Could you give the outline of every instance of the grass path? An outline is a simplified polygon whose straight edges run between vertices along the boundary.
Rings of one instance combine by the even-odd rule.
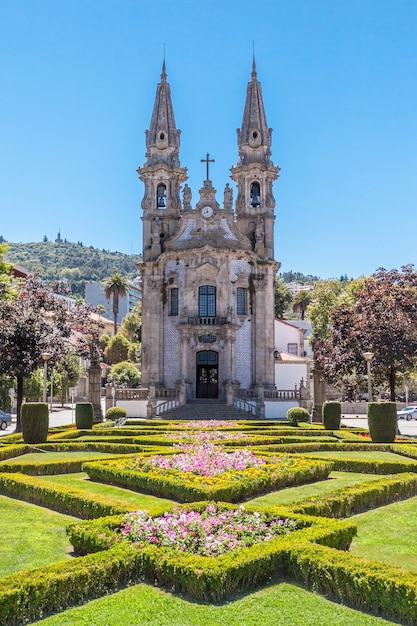
[[[0,535],[2,539],[0,543],[0,577],[27,569],[50,564],[70,558],[69,553],[72,549],[65,532],[65,527],[76,519],[76,518],[54,512],[48,509],[9,498],[4,496],[0,496]]]
[[[323,597],[288,583],[278,583],[239,597],[222,605],[199,604],[186,600],[183,596],[171,594],[144,584],[128,588],[111,596],[104,597],[77,608],[69,610],[35,623],[44,626],[142,626],[312,626],[386,626],[394,623],[374,617],[328,601]]]
[[[347,472],[332,472],[327,480],[321,481],[286,489],[263,495],[247,502],[263,506],[267,506],[272,504],[283,505],[292,505],[301,501],[309,497],[329,493],[341,488],[352,485],[379,479],[382,476]]]
[[[358,535],[353,541],[349,550],[355,554],[405,568],[417,573],[417,496],[410,499],[392,504],[351,517],[350,520],[356,523],[358,527]]]

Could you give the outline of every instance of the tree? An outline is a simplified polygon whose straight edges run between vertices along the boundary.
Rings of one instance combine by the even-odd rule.
[[[126,336],[131,343],[135,341],[140,343],[141,316],[133,312],[127,314],[123,319],[120,326],[119,330],[122,335]]]
[[[119,334],[112,337],[108,343],[105,352],[106,358],[109,363],[118,363],[127,360],[130,346],[131,345],[127,338]]]
[[[71,349],[66,356],[66,358],[58,364],[54,371],[54,387],[56,395],[59,395],[62,405],[67,401],[68,395],[68,388],[76,386],[82,372],[82,368],[80,364],[80,360],[74,349]]]
[[[311,302],[311,291],[303,289],[297,293],[293,299],[293,304],[292,309],[294,313],[300,315],[302,321],[304,320],[306,311],[308,307]]]
[[[119,385],[123,384],[129,387],[134,387],[141,383],[141,377],[140,373],[137,369],[134,364],[127,361],[122,361],[112,366],[108,376],[108,380]]]
[[[15,376],[17,381],[17,419],[16,432],[21,432],[20,413],[23,396],[23,381],[35,371],[43,366],[42,354],[47,352],[52,355],[48,363],[52,365],[60,361],[67,352],[70,346],[69,339],[71,332],[71,326],[68,314],[63,302],[55,297],[52,291],[41,283],[37,276],[30,276],[19,287],[17,295],[11,299],[0,299],[0,373]]]
[[[324,369],[327,378],[333,381],[352,373],[355,369],[365,372],[363,352],[373,352],[372,368],[373,378],[377,384],[388,384],[392,401],[395,401],[395,389],[398,374],[416,366],[417,359],[417,275],[411,266],[404,266],[401,272],[394,270],[388,271],[381,269],[365,281],[363,287],[356,292],[357,301],[351,306],[343,302],[331,313],[331,323],[327,336],[316,343],[317,357]]]
[[[112,298],[113,304],[114,328],[114,334],[117,335],[117,320],[119,309],[119,298],[126,296],[128,291],[129,287],[127,279],[123,277],[120,273],[116,273],[106,279],[104,283],[105,294],[108,299]]]
[[[280,278],[275,278],[274,303],[274,313],[275,317],[279,319],[283,319],[286,310],[292,301],[292,295],[290,290]]]

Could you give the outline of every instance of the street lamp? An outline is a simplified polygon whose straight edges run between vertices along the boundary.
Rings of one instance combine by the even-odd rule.
[[[52,355],[48,352],[44,352],[41,356],[44,361],[44,371],[43,392],[43,402],[46,403],[47,401],[47,364]]]
[[[368,402],[372,402],[372,394],[371,373],[371,362],[374,355],[372,352],[364,352],[363,355],[364,359],[366,360],[367,368],[368,392]]]

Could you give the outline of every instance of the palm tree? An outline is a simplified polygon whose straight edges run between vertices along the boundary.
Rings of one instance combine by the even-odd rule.
[[[309,290],[300,290],[295,296],[293,301],[293,305],[292,309],[295,314],[299,314],[302,320],[304,320],[305,314],[309,304],[310,304],[312,296]]]
[[[123,277],[120,273],[116,273],[104,280],[104,287],[106,298],[108,299],[112,298],[113,304],[114,326],[114,334],[117,335],[117,318],[119,310],[119,297],[123,297],[127,295],[129,286],[127,279]]]

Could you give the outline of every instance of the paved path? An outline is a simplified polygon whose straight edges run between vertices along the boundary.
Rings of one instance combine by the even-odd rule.
[[[53,410],[49,416],[49,422],[51,427],[70,425],[75,423],[75,410],[71,405],[67,405],[63,408],[58,404],[53,406]],[[368,428],[366,414],[360,414],[358,415],[342,415],[342,423],[347,426],[353,428]],[[402,435],[417,437],[417,420],[405,421],[407,420],[398,420],[399,430]],[[15,429],[15,418],[11,425],[5,430],[0,432],[0,436],[3,435],[13,433]],[[104,399],[103,401],[103,415],[104,413]]]

